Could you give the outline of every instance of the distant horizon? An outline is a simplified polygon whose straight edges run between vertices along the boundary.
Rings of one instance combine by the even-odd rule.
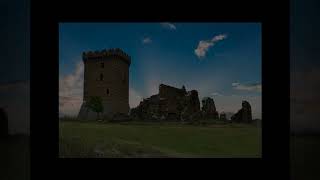
[[[248,101],[252,107],[253,118],[261,118],[261,94],[262,90],[261,79],[261,23],[256,23],[59,23],[59,114],[76,115],[79,111],[82,102],[83,80],[83,63],[81,58],[82,52],[93,51],[99,51],[112,48],[120,48],[133,59],[129,71],[129,102],[130,108],[136,107],[142,99],[158,93],[159,84],[164,84],[178,88],[185,86],[188,91],[193,89],[198,91],[200,103],[203,97],[213,97],[218,112],[225,112],[236,113],[240,108],[243,100]]]

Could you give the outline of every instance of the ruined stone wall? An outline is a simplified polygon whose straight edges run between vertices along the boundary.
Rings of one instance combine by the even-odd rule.
[[[166,85],[162,84],[160,84],[159,89],[159,94],[160,98],[165,98],[172,99],[176,97],[180,97],[185,95],[186,93],[186,91],[182,89],[180,89]]]
[[[202,100],[202,113],[204,117],[209,118],[218,119],[219,117],[218,113],[216,109],[215,104],[213,99],[209,97],[207,97]]]
[[[159,94],[150,97],[145,99],[140,103],[138,107],[132,109],[131,113],[132,117],[139,119],[146,120],[150,120],[154,119],[159,120],[189,120],[193,116],[200,111],[200,104],[198,96],[198,91],[194,90],[186,92],[185,88],[180,89],[162,84],[159,87]]]
[[[182,105],[181,103],[183,99],[184,99],[187,92],[185,90],[181,89],[162,84],[160,84],[159,89],[159,97],[163,102],[163,107],[166,107],[166,109],[168,112],[169,113],[177,113],[177,111],[181,111],[182,109]]]
[[[252,118],[251,105],[246,101],[242,101],[242,108],[235,114],[231,117],[231,119],[233,122],[248,123],[252,122]]]

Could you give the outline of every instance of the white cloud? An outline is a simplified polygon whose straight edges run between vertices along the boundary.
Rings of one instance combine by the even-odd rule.
[[[225,34],[222,34],[215,36],[210,40],[203,40],[199,41],[199,43],[197,47],[194,51],[198,58],[202,58],[205,57],[206,53],[208,52],[209,48],[213,46],[218,42],[223,40],[227,38],[227,35]]]
[[[232,87],[237,90],[252,91],[261,92],[262,88],[261,84],[260,83],[244,84],[236,83],[232,83]]]
[[[240,83],[232,83],[232,86],[236,86],[240,85]]]
[[[213,37],[211,41],[214,43],[222,40],[226,38],[227,36],[225,34],[222,34],[218,35],[214,37]]]
[[[76,65],[75,69],[72,73],[62,77],[60,77],[59,82],[59,114],[61,115],[76,116],[80,109],[82,103],[83,89],[83,78],[84,66],[82,61],[79,61]]]
[[[142,39],[142,43],[145,44],[150,44],[152,41],[150,37],[146,37]]]
[[[165,29],[176,30],[176,26],[175,25],[171,23],[166,22],[164,23],[160,23],[162,27],[167,28]]]
[[[223,95],[217,92],[215,92],[210,94],[213,96],[223,96]]]
[[[142,100],[142,97],[135,89],[131,88],[129,90],[129,102],[130,108],[133,108],[139,105],[139,104]]]

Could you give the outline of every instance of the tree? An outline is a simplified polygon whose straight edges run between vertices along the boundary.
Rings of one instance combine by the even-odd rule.
[[[97,117],[99,120],[99,115],[100,115],[99,113],[103,112],[103,105],[102,98],[98,96],[94,96],[90,98],[87,104],[87,107],[93,111],[97,113]]]

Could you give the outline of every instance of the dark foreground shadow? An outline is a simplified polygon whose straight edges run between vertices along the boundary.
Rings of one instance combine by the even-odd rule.
[[[8,136],[5,138],[1,138],[0,143],[0,159],[1,159],[0,163],[0,167],[2,167],[0,170],[0,179],[3,180],[29,180],[30,178],[30,137],[26,135],[11,135],[13,136]]]
[[[320,170],[319,166],[320,158],[320,135],[292,135],[291,138],[290,148],[291,154],[291,164],[290,162],[291,170],[291,180],[319,180],[320,178]]]

